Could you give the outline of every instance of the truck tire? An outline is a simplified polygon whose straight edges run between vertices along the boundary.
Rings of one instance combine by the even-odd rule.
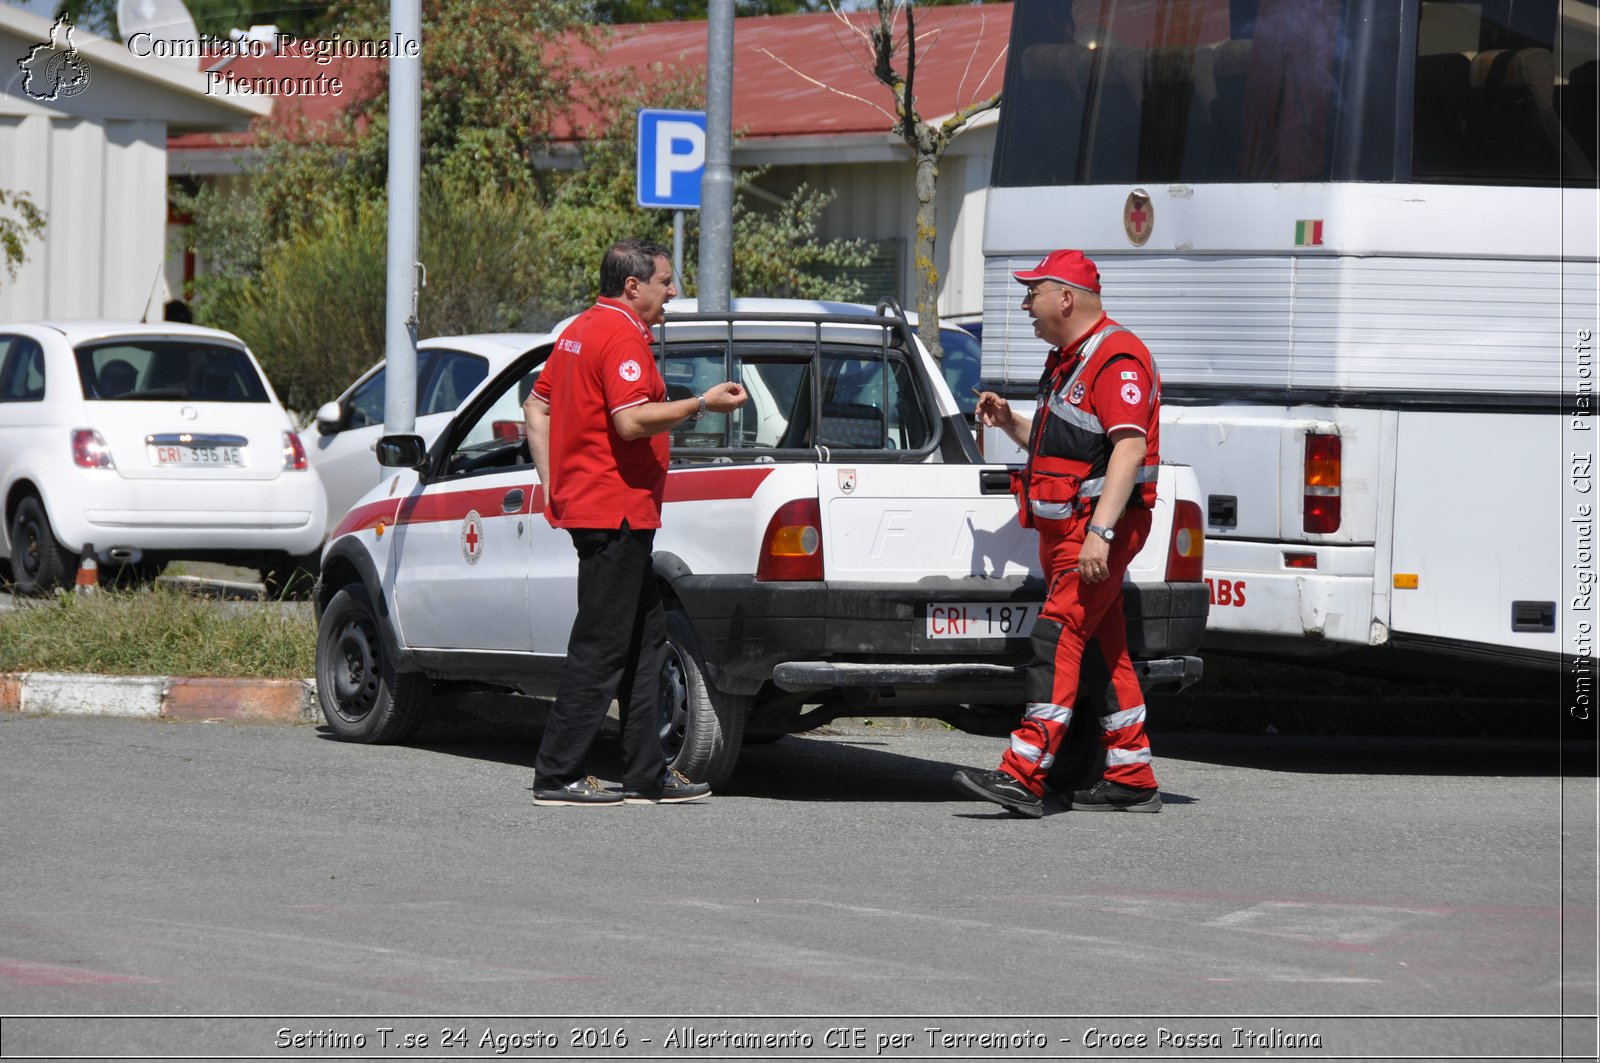
[[[70,584],[76,571],[77,559],[56,538],[42,503],[36,496],[28,495],[21,500],[13,517],[10,530],[14,587],[16,593],[23,596],[44,596]]]
[[[695,781],[707,782],[715,789],[731,775],[741,748],[751,698],[722,691],[709,682],[702,653],[690,619],[682,609],[666,610],[668,644],[661,671],[662,716],[662,738],[670,766]]]
[[[417,730],[430,689],[429,681],[419,673],[397,673],[388,655],[379,619],[364,585],[355,581],[338,590],[323,613],[318,634],[316,657],[317,698],[328,725],[340,739],[371,744],[401,743]]]

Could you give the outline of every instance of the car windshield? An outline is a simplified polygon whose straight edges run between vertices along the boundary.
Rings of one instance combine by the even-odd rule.
[[[103,401],[162,401],[262,403],[270,401],[263,381],[247,354],[239,348],[206,341],[122,339],[80,346],[75,353],[84,399]]]

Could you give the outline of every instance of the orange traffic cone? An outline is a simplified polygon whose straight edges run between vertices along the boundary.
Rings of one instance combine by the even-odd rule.
[[[75,590],[77,594],[89,594],[97,591],[99,583],[99,575],[97,563],[92,545],[85,543],[80,566],[76,573]]]

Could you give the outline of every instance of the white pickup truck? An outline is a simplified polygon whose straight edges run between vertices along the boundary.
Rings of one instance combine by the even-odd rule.
[[[675,315],[657,330],[660,367],[675,398],[729,378],[742,382],[752,398],[732,415],[707,415],[677,428],[655,556],[671,642],[663,675],[663,737],[674,767],[717,785],[730,774],[742,744],[813,728],[842,715],[932,716],[971,731],[1004,732],[1018,720],[1029,634],[1043,597],[1035,533],[1018,527],[1007,467],[987,464],[936,363],[893,304],[804,312],[776,301],[740,302],[733,313]],[[429,449],[416,436],[387,436],[378,444],[379,460],[396,470],[346,515],[325,549],[317,589],[317,693],[328,724],[340,737],[391,743],[409,736],[430,693],[461,683],[553,696],[576,603],[576,557],[568,536],[545,521],[543,494],[523,439],[520,407],[549,348],[530,351],[479,388]],[[1150,543],[1136,559],[1124,588],[1132,649],[1147,682],[1179,689],[1197,678],[1208,596],[1201,578],[1202,525],[1198,486],[1187,466],[1163,466]]]

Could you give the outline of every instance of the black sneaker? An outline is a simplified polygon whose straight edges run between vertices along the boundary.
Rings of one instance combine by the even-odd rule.
[[[622,795],[605,789],[594,776],[589,776],[558,788],[541,788],[536,784],[534,788],[534,803],[538,805],[572,806],[614,805],[623,803]]]
[[[999,804],[1016,814],[1028,817],[1042,817],[1044,813],[1042,799],[1035,795],[1009,774],[996,770],[958,769],[953,776],[953,781],[957,788],[968,794]]]
[[[1087,790],[1073,791],[1070,806],[1073,810],[1089,811],[1158,813],[1163,811],[1159,788],[1136,788],[1105,780],[1101,780]]]
[[[621,800],[630,804],[663,803],[681,803],[701,800],[711,795],[710,784],[692,782],[680,772],[670,768],[656,786],[640,790],[623,789],[620,796]]]

